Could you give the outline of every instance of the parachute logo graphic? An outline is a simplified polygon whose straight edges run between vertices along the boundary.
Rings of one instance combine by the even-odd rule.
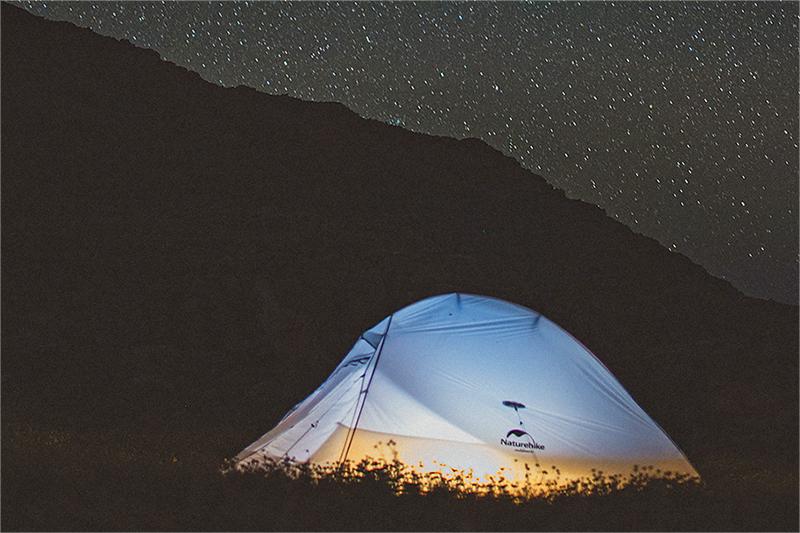
[[[512,429],[507,433],[506,438],[508,438],[512,435],[516,437],[521,437],[527,435],[527,436],[532,438],[529,433],[521,429]]]
[[[535,453],[535,450],[544,450],[545,446],[536,442],[534,438],[526,431],[520,427],[519,429],[515,428],[508,431],[505,437],[500,439],[501,445],[513,448],[516,451],[531,453]],[[526,405],[513,401],[507,400],[502,402],[503,405],[514,409],[519,420],[519,426],[524,426],[523,422],[519,413],[519,409],[524,409]]]

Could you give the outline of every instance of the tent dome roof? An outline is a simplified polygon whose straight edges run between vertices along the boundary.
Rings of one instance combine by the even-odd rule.
[[[457,292],[429,297],[398,310],[364,332],[328,379],[305,400],[293,408],[275,428],[245,449],[237,458],[241,461],[262,457],[283,458],[304,462],[333,463],[395,452],[403,462],[436,471],[441,463],[485,477],[504,469],[507,477],[521,476],[532,467],[543,472],[541,465],[555,465],[564,478],[585,477],[595,470],[628,475],[634,466],[652,465],[662,470],[697,475],[694,469],[662,429],[642,410],[607,368],[580,342],[535,310],[495,298]],[[388,441],[394,442],[394,450],[385,450]]]

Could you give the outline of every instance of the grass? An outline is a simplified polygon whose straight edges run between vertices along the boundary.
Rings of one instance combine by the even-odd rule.
[[[525,497],[501,484],[468,492],[460,489],[464,478],[416,475],[398,463],[367,461],[342,469],[274,464],[262,469],[224,470],[225,461],[211,452],[232,437],[225,431],[167,436],[153,433],[36,431],[28,427],[3,433],[3,530],[560,530],[787,530],[796,525],[797,507],[786,506],[786,487],[756,482],[701,484],[673,475],[656,475],[644,467],[625,479],[597,474],[592,478],[563,484],[545,495]]]
[[[591,469],[592,475],[580,478],[563,478],[555,465],[551,467],[553,474],[544,478],[533,474],[526,463],[524,480],[515,481],[505,476],[503,470],[485,479],[476,478],[472,470],[462,470],[444,465],[436,471],[426,471],[401,462],[394,448],[394,443],[390,440],[388,444],[389,454],[394,460],[368,457],[356,462],[315,464],[261,457],[240,463],[227,462],[223,470],[228,475],[254,475],[266,478],[284,477],[314,486],[356,487],[375,483],[380,490],[388,491],[396,496],[426,496],[436,493],[447,493],[451,498],[482,497],[508,500],[517,504],[527,503],[534,499],[552,503],[564,498],[578,496],[603,496],[624,491],[636,493],[649,490],[657,485],[669,490],[691,489],[701,483],[700,479],[689,475],[660,470],[648,465],[643,466],[635,465],[628,475],[606,474],[601,470]]]

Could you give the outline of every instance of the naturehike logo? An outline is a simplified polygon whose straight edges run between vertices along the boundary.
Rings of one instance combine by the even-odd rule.
[[[545,446],[536,442],[534,438],[524,429],[520,428],[518,429],[512,429],[508,431],[505,437],[500,439],[501,445],[513,448],[516,451],[531,453],[535,453],[535,450],[544,450]],[[518,409],[524,409],[525,405],[516,401],[506,400],[501,403],[507,407],[513,408],[517,414],[518,420],[520,426],[524,425]]]
[[[512,429],[507,434],[505,438],[501,438],[500,441],[502,445],[514,448],[520,451],[525,451],[544,450],[545,446],[536,442],[530,434],[521,429]]]

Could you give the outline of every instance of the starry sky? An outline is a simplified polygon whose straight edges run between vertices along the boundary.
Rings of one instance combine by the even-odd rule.
[[[798,3],[759,2],[569,3],[530,2],[320,3],[73,3],[27,2],[21,5],[37,15],[63,20],[158,51],[164,59],[198,72],[207,80],[227,87],[245,84],[271,94],[288,94],[305,100],[342,102],[359,114],[416,131],[459,138],[479,137],[574,197],[598,205],[617,220],[683,254],[750,295],[794,303],[798,302]]]

